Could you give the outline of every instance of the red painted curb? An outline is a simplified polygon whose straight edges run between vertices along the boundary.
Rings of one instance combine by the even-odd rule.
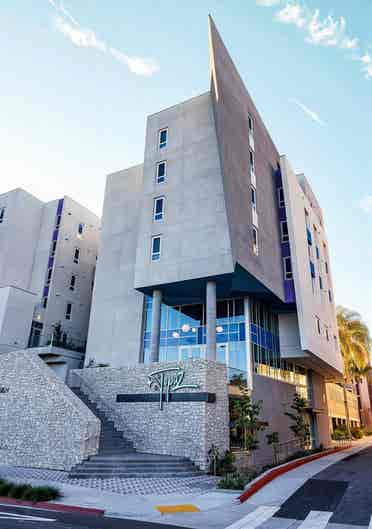
[[[342,447],[329,450],[328,451],[312,455],[296,460],[280,466],[279,468],[275,468],[271,470],[261,478],[260,478],[239,496],[238,499],[242,504],[244,502],[261,489],[267,484],[274,480],[275,478],[284,474],[291,470],[292,470],[305,464],[321,458],[347,449],[348,447]]]
[[[0,497],[0,504],[6,504],[18,506],[24,506],[42,509],[54,511],[66,512],[75,513],[79,513],[96,516],[103,516],[105,511],[100,509],[90,508],[60,504],[51,503],[47,502],[37,502],[35,503],[28,501],[19,500],[7,497]]]

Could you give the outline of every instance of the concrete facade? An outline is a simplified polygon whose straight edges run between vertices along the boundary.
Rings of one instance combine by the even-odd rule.
[[[100,433],[100,422],[60,379],[48,368],[38,355],[29,351],[18,351],[0,354],[0,464],[29,467],[68,470],[81,461],[97,452]]]
[[[203,470],[208,467],[208,452],[213,443],[223,454],[229,447],[228,391],[226,367],[219,363],[202,360],[194,360],[182,363],[161,363],[114,368],[88,368],[70,372],[70,387],[81,387],[86,394],[104,410],[106,414],[124,434],[126,438],[132,440],[135,448],[144,452],[188,457]],[[148,385],[148,375],[156,370],[173,368],[185,370],[185,377],[183,383],[199,386],[197,387],[178,391],[177,394],[183,393],[206,392],[215,394],[216,402],[171,402],[163,404],[163,410],[159,406],[159,402],[116,402],[117,395],[125,393],[132,394],[150,394],[155,392]]]
[[[23,349],[27,347],[30,334],[32,318],[35,304],[37,299],[35,294],[17,287],[7,286],[9,287],[0,287],[0,351],[5,352],[11,351],[17,349]]]

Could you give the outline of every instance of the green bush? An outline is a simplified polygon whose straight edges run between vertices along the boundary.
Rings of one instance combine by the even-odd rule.
[[[354,439],[360,439],[364,437],[364,432],[363,428],[355,427],[356,428],[351,428],[351,434]]]
[[[213,445],[209,452],[209,472],[214,475],[220,476],[224,476],[227,474],[233,474],[237,471],[234,465],[235,459],[235,455],[230,451],[225,452],[224,456],[220,456],[217,448]]]
[[[257,476],[257,472],[253,472],[249,474],[242,474],[235,472],[236,473],[227,474],[219,481],[217,486],[221,489],[240,490],[244,489],[245,486]]]
[[[331,435],[331,438],[336,441],[341,440],[347,439],[348,435],[346,430],[344,429],[336,428]]]
[[[50,501],[56,499],[58,499],[61,495],[58,489],[52,487],[44,486],[34,487],[28,484],[19,484],[5,481],[7,480],[0,479],[0,496],[6,496],[10,498],[19,499],[36,503],[42,501]]]
[[[365,430],[365,435],[367,436],[371,436],[372,435],[372,431],[371,430],[367,430],[366,432]]]

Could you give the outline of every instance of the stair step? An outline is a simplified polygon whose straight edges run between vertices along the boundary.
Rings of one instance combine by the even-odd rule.
[[[125,455],[117,455],[119,456],[111,455],[99,455],[91,456],[88,461],[96,461],[121,463],[122,462],[133,462],[156,463],[167,462],[171,461],[172,463],[179,462],[183,463],[191,460],[186,458],[174,456],[164,456],[160,455],[156,456],[151,454],[146,454],[140,453],[135,451],[133,454]]]
[[[78,473],[74,472],[69,474],[69,478],[86,479],[95,479],[99,478],[104,479],[109,479],[113,477],[122,478],[160,478],[158,477],[167,478],[173,478],[192,477],[205,475],[202,471],[184,472],[180,472],[175,472],[127,472],[114,474],[105,472],[91,473]]]
[[[180,464],[174,463],[141,463],[133,462],[133,464],[129,462],[119,464],[113,463],[112,464],[93,462],[84,462],[82,466],[78,466],[74,468],[74,472],[79,469],[84,470],[92,470],[109,471],[114,470],[127,471],[139,469],[139,470],[146,469],[154,469],[167,470],[171,469],[178,470],[197,470],[191,463],[187,464],[187,463]]]

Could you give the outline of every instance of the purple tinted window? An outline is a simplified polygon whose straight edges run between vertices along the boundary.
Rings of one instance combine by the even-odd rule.
[[[61,214],[63,209],[64,199],[60,199],[58,202],[57,213],[57,215],[60,215]]]

